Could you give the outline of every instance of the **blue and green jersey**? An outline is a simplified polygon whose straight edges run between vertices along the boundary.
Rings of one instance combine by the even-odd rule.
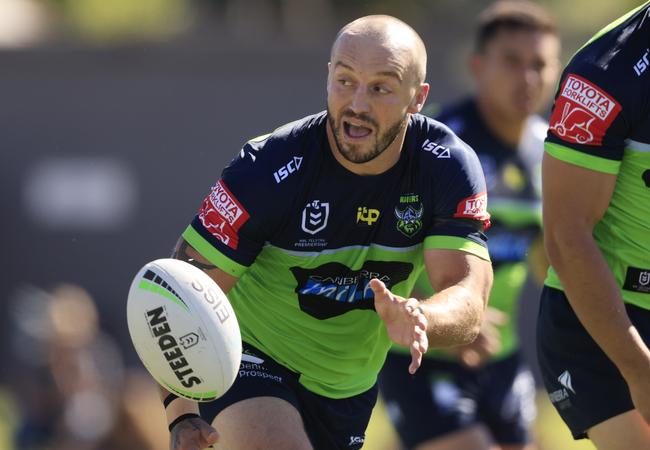
[[[381,279],[395,294],[408,297],[423,268],[424,249],[455,249],[489,259],[483,229],[488,219],[485,209],[486,189],[483,174],[475,153],[442,124],[418,114],[410,117],[400,160],[386,172],[375,176],[359,176],[345,169],[334,159],[326,137],[327,114],[323,112],[283,126],[270,134],[249,141],[221,175],[183,235],[185,239],[213,264],[240,279],[228,295],[237,315],[244,341],[258,348],[300,376],[300,382],[311,391],[332,398],[350,397],[373,387],[391,342],[374,308],[373,294],[367,283],[373,278]]]
[[[624,301],[650,310],[650,2],[646,2],[603,29],[576,53],[564,71],[556,97],[545,147],[546,152],[557,159],[595,171],[617,175],[617,180],[608,209],[593,230],[593,236],[618,283]],[[562,290],[561,282],[551,267],[545,284]]]

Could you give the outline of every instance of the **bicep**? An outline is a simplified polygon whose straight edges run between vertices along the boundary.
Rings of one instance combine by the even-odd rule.
[[[598,172],[574,165],[555,158],[545,153],[543,160],[543,207],[545,236],[552,236],[558,232],[582,229],[591,231],[597,222],[602,218],[610,203],[616,181],[616,175]]]
[[[460,285],[487,299],[492,283],[492,268],[490,262],[475,255],[461,250],[443,249],[429,249],[424,252],[425,268],[432,286],[437,293],[454,285]]]
[[[175,247],[172,253],[172,257],[189,263],[199,268],[209,275],[217,284],[226,295],[236,283],[239,278],[231,275],[217,267],[204,257],[181,236],[177,242]]]

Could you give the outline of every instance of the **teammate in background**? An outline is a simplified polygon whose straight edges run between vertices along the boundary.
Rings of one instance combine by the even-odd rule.
[[[478,333],[493,276],[483,232],[488,223],[485,182],[476,154],[444,125],[418,114],[430,90],[425,80],[426,50],[414,29],[390,16],[367,16],[345,26],[336,37],[330,57],[327,86],[327,110],[288,124],[267,135],[249,141],[225,170],[178,243],[174,255],[203,269],[227,292],[238,317],[245,349],[240,373],[232,388],[219,400],[199,405],[163,392],[174,450],[204,448],[218,439],[219,449],[359,449],[363,445],[365,430],[377,396],[376,379],[392,341],[410,348],[412,360],[401,369],[415,373],[428,346],[449,346],[470,343]],[[427,272],[438,294],[420,302],[408,296],[422,270]],[[446,159],[435,156],[444,150]]]
[[[380,377],[380,386],[389,414],[406,448],[439,450],[452,449],[530,449],[528,427],[535,414],[533,377],[520,353],[516,327],[516,308],[527,277],[529,262],[540,284],[546,267],[541,240],[540,178],[543,143],[547,125],[535,112],[548,100],[559,72],[559,41],[554,20],[539,6],[533,3],[504,1],[493,4],[480,16],[470,68],[477,86],[474,96],[446,108],[437,119],[446,124],[477,152],[486,176],[492,225],[487,233],[494,272],[494,282],[482,331],[474,343],[452,350],[429,350],[418,373],[413,378],[401,369],[409,357],[397,349],[391,351]],[[432,295],[433,290],[427,278],[423,276],[416,285],[416,297]]]
[[[542,295],[538,323],[538,355],[544,381],[551,400],[576,439],[589,437],[600,450],[650,449],[650,241],[650,8],[650,1],[645,3],[603,29],[575,54],[562,75],[550,123],[543,162],[544,241],[551,265]]]

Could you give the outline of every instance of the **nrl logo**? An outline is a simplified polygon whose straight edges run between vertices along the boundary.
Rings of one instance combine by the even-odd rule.
[[[327,202],[322,202],[318,200],[314,200],[307,204],[303,210],[302,215],[302,221],[301,226],[303,231],[313,235],[324,229],[327,225],[330,208],[330,204]]]
[[[179,338],[179,341],[181,345],[182,345],[184,349],[188,349],[196,345],[199,341],[199,337],[196,333],[192,332],[190,333],[185,335]]]
[[[419,199],[419,195],[405,195],[400,197],[400,204],[407,204],[405,208],[395,207],[395,215],[398,220],[396,226],[401,233],[410,238],[414,236],[422,227],[423,206]],[[415,203],[417,202],[418,206],[408,204],[410,203]]]
[[[646,285],[650,284],[650,272],[646,271],[642,271],[639,275],[639,284],[643,286],[648,286]]]

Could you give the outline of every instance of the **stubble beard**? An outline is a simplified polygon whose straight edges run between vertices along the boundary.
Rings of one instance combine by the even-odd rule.
[[[348,111],[341,114],[338,120],[338,124],[328,107],[328,119],[336,145],[336,149],[340,155],[348,161],[357,164],[362,164],[373,160],[383,153],[394,141],[406,124],[408,115],[406,114],[392,125],[381,135],[375,122],[363,115],[358,115]],[[377,130],[374,146],[366,153],[362,153],[361,146],[357,144],[343,145],[340,137],[345,132],[342,123],[344,117],[351,117],[360,119],[375,126],[375,130]]]

